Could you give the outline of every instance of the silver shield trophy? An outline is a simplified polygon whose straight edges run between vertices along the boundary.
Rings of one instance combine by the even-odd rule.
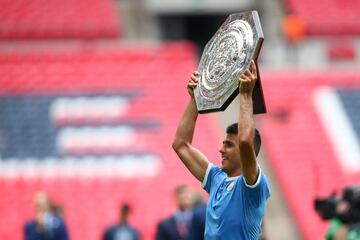
[[[239,76],[249,67],[252,59],[257,60],[264,38],[257,11],[246,12],[231,14],[211,39],[206,45],[201,58],[198,69],[200,76],[198,87],[194,91],[197,108],[199,113],[207,113],[225,110],[239,92],[237,80]],[[258,79],[253,91],[253,104],[254,114],[265,113],[266,108],[261,85],[260,76],[258,70]]]

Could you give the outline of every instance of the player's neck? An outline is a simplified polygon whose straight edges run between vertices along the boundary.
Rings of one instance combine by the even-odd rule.
[[[235,169],[237,170],[232,171],[234,172],[228,173],[228,177],[236,177],[241,175],[242,173],[241,169]]]

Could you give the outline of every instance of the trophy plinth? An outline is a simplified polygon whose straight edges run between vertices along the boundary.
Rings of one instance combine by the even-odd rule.
[[[249,11],[241,13],[231,14],[215,34],[206,45],[201,58],[198,69],[200,76],[198,87],[194,91],[197,108],[199,113],[206,113],[220,111],[224,111],[236,96],[239,92],[237,81],[238,77],[250,66],[251,60],[257,60],[264,38],[257,11]],[[258,80],[254,88],[253,94],[254,114],[265,113],[266,109],[261,85],[260,76],[258,70]]]

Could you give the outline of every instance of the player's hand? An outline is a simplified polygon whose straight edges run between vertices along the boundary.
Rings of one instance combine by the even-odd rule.
[[[195,71],[192,74],[190,79],[187,85],[187,89],[188,93],[192,99],[193,97],[194,99],[194,92],[193,92],[196,87],[197,87],[199,80],[200,76],[199,72]]]
[[[253,89],[258,78],[257,73],[256,65],[253,59],[249,68],[239,76],[238,82],[240,93],[248,93],[252,94]]]

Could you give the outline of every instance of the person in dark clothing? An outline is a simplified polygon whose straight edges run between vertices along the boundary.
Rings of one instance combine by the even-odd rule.
[[[140,240],[141,238],[139,231],[130,225],[128,221],[129,213],[130,215],[131,210],[130,206],[127,204],[125,204],[121,206],[120,217],[119,223],[115,225],[108,228],[105,232],[103,236],[103,240]]]
[[[63,218],[54,213],[51,208],[52,206],[49,196],[45,193],[41,192],[36,195],[35,200],[36,214],[36,218],[27,222],[25,226],[24,233],[25,240],[69,240],[67,229]]]
[[[188,186],[184,185],[179,185],[175,190],[175,195],[178,207],[178,210],[171,216],[159,222],[157,229],[155,240],[185,240],[187,237],[189,224],[192,217],[192,213],[191,209],[193,205],[192,192]]]
[[[206,211],[206,204],[204,203],[198,203],[193,209],[193,213],[191,221],[189,227],[189,232],[187,240],[204,240],[205,225]]]

